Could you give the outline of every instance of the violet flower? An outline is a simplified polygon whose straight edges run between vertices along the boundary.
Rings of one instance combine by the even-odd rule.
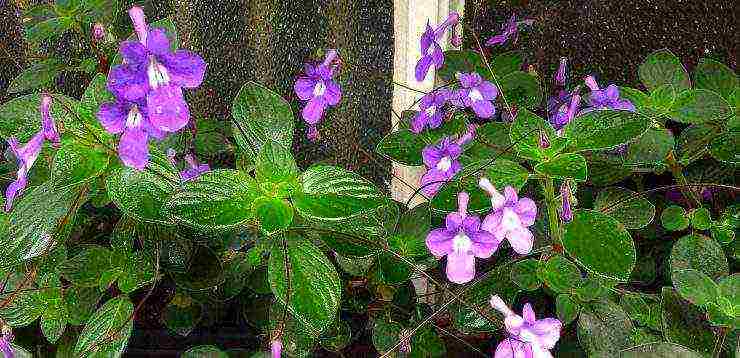
[[[434,65],[435,69],[440,69],[444,62],[444,57],[442,49],[438,42],[450,26],[452,29],[452,34],[451,43],[456,46],[460,45],[461,41],[455,29],[459,22],[459,13],[452,11],[448,16],[446,20],[435,29],[433,29],[427,20],[426,30],[422,35],[420,39],[420,50],[422,55],[416,64],[415,75],[417,81],[423,81],[426,77],[431,66]]]
[[[105,29],[102,23],[97,22],[93,24],[92,31],[92,40],[98,42],[104,39],[105,35]]]
[[[591,90],[589,101],[590,107],[583,110],[579,113],[584,113],[598,109],[605,109],[624,110],[633,112],[637,110],[634,105],[628,99],[620,99],[619,88],[613,84],[608,85],[606,89],[600,89],[597,82],[593,76],[587,76],[584,80],[586,84]]]
[[[422,152],[423,161],[428,170],[421,178],[420,183],[422,192],[429,198],[433,197],[437,192],[447,181],[455,176],[463,168],[457,159],[462,153],[461,146],[471,140],[475,136],[476,125],[469,125],[467,132],[456,141],[454,141],[448,137],[443,138],[438,144],[425,147]]]
[[[511,310],[499,296],[495,295],[491,297],[490,303],[492,307],[500,312],[504,315],[504,324],[506,329],[509,334],[508,338],[499,343],[495,352],[494,358],[542,358],[553,357],[549,350],[554,348],[560,337],[560,333],[562,328],[562,324],[558,319],[552,318],[537,319],[530,303],[525,304],[522,310],[522,316],[518,315]]]
[[[561,220],[565,223],[572,221],[573,217],[573,214],[571,206],[571,192],[569,184],[565,180],[561,186],[560,191],[562,202],[562,206],[561,210],[560,215]]]
[[[140,102],[130,102],[120,99],[116,102],[102,104],[97,115],[102,125],[109,133],[114,134],[123,133],[118,144],[118,153],[121,160],[125,165],[142,171],[148,163],[149,157],[148,140],[150,136],[159,139],[163,139],[167,133],[156,128],[150,121],[146,107],[142,106]]]
[[[166,132],[175,132],[186,126],[190,117],[188,105],[184,100],[181,88],[196,88],[202,83],[205,72],[206,64],[200,56],[185,50],[171,51],[170,42],[166,35],[166,29],[160,28],[148,29],[143,11],[140,7],[132,7],[129,11],[139,42],[127,41],[121,43],[120,52],[124,59],[123,64],[116,66],[111,70],[108,80],[108,89],[120,100],[136,102],[145,101],[150,122],[156,129]]]
[[[550,115],[550,122],[556,130],[560,130],[566,125],[574,119],[580,107],[581,98],[579,94],[574,92],[570,97],[569,103],[560,105],[555,112]]]
[[[184,158],[187,163],[189,167],[179,173],[183,181],[189,181],[197,178],[203,173],[210,171],[210,168],[208,164],[200,164],[197,160],[192,154],[187,153]]]
[[[503,196],[487,178],[481,178],[478,185],[491,196],[491,202],[493,211],[485,218],[481,227],[492,234],[499,240],[507,239],[513,250],[520,255],[524,255],[530,253],[533,247],[533,234],[527,227],[532,226],[535,221],[537,210],[535,202],[528,198],[519,198],[514,188],[510,186],[505,187]]]
[[[14,137],[8,138],[8,144],[18,163],[18,168],[15,180],[6,188],[5,195],[6,198],[5,209],[6,213],[11,210],[14,199],[20,195],[26,187],[28,183],[28,174],[39,155],[46,140],[50,141],[54,147],[60,146],[60,136],[50,112],[51,98],[48,94],[42,93],[39,109],[42,119],[42,127],[25,145],[21,147],[19,141]]]
[[[495,108],[492,102],[498,96],[498,90],[496,86],[489,82],[484,80],[478,73],[459,73],[459,80],[462,88],[457,91],[456,96],[451,102],[458,107],[467,107],[472,108],[476,115],[480,118],[491,118],[495,113]]]
[[[426,128],[434,129],[440,127],[443,121],[444,113],[442,108],[451,95],[450,91],[443,89],[438,89],[423,96],[420,101],[420,111],[411,121],[411,131],[415,133],[421,133]]]
[[[12,341],[13,337],[12,333],[4,333],[0,334],[0,352],[2,352],[5,358],[14,358],[15,354],[13,349],[10,343]]]
[[[282,349],[282,342],[278,339],[276,339],[271,342],[271,350],[272,358],[279,358],[281,357]]]
[[[567,62],[567,58],[563,57],[560,60],[558,69],[554,75],[554,79],[555,85],[562,87],[566,86],[565,85],[566,80]]]
[[[429,233],[426,239],[426,244],[431,253],[437,257],[447,256],[447,262],[446,271],[448,279],[453,282],[460,284],[471,281],[475,275],[475,258],[489,258],[497,249],[501,241],[488,232],[481,230],[481,222],[477,216],[468,216],[467,211],[469,197],[467,193],[461,191],[458,195],[458,212],[449,213],[446,217],[446,227],[433,230]]]
[[[336,50],[328,50],[323,63],[315,64],[305,64],[305,71],[304,75],[297,78],[294,86],[294,90],[299,99],[307,102],[302,111],[302,116],[308,125],[309,139],[315,140],[318,136],[315,126],[321,119],[325,110],[329,106],[336,106],[341,99],[341,88],[333,79],[335,67],[334,63],[339,60]]]
[[[510,18],[503,26],[502,33],[494,36],[487,40],[485,44],[486,46],[490,46],[501,45],[510,39],[514,39],[511,42],[516,43],[518,36],[518,27],[523,24],[524,25],[532,25],[533,20],[529,19],[521,21],[516,21],[516,15],[512,14]]]

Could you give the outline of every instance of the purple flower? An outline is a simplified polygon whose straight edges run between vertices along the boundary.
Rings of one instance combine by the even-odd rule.
[[[422,55],[416,64],[415,75],[417,81],[423,81],[426,77],[431,66],[434,65],[435,69],[440,69],[444,61],[444,57],[442,49],[438,42],[446,31],[448,27],[452,27],[452,36],[451,41],[453,45],[458,46],[462,43],[455,29],[459,22],[459,14],[451,11],[446,20],[435,29],[433,29],[427,20],[426,30],[422,35],[420,41],[420,50]]]
[[[282,342],[278,339],[276,339],[271,342],[271,350],[272,358],[279,358],[281,357],[282,349]]]
[[[606,89],[600,89],[597,82],[593,76],[587,76],[584,80],[587,86],[592,90],[589,99],[590,107],[583,110],[579,113],[583,113],[597,109],[605,109],[624,110],[633,112],[637,110],[630,101],[626,99],[620,99],[619,88],[613,84],[608,85]]]
[[[118,153],[121,160],[125,165],[142,171],[146,166],[149,159],[148,140],[150,136],[159,139],[163,139],[166,133],[153,126],[149,119],[146,107],[142,107],[140,103],[123,101],[119,99],[119,101],[111,103],[104,103],[101,105],[97,116],[103,126],[109,133],[114,134],[123,133],[118,145]]]
[[[492,46],[499,45],[503,44],[510,39],[513,39],[513,42],[516,43],[518,36],[518,28],[520,24],[528,25],[532,25],[533,21],[530,19],[517,22],[516,19],[516,15],[513,13],[509,20],[504,24],[502,33],[494,36],[487,40],[485,44],[487,46]]]
[[[8,143],[12,152],[16,158],[18,164],[17,177],[6,189],[5,195],[6,199],[5,210],[7,213],[11,210],[14,199],[21,194],[28,184],[28,173],[37,159],[42,149],[45,140],[50,141],[54,147],[60,146],[60,136],[56,128],[53,118],[50,113],[51,98],[48,94],[42,93],[39,109],[42,119],[42,128],[25,145],[21,147],[19,141],[14,137],[8,138]]]
[[[15,354],[13,349],[10,343],[12,341],[13,337],[12,333],[3,333],[1,334],[0,335],[0,352],[2,352],[3,353],[5,358],[14,358]]]
[[[415,133],[421,133],[426,128],[434,129],[440,127],[442,123],[444,114],[442,108],[451,95],[451,91],[440,89],[429,93],[422,97],[420,101],[420,112],[411,120],[411,130]]]
[[[564,87],[565,85],[566,78],[567,62],[567,58],[563,57],[560,60],[559,66],[554,76],[554,81],[557,86]]]
[[[493,295],[490,301],[491,306],[500,312],[504,315],[504,324],[506,329],[509,334],[508,338],[499,343],[495,352],[494,358],[540,358],[553,357],[549,351],[554,348],[560,336],[562,324],[558,319],[553,318],[537,319],[530,303],[525,304],[522,310],[522,316],[517,315],[509,308],[499,296]]]
[[[522,255],[527,254],[532,251],[533,243],[533,234],[527,227],[532,226],[535,221],[537,211],[536,204],[530,198],[518,198],[516,191],[513,187],[509,186],[505,187],[503,195],[497,190],[487,178],[481,178],[478,185],[491,196],[491,202],[493,211],[483,220],[482,229],[491,233],[499,240],[507,239],[514,251]]]
[[[180,172],[181,178],[185,181],[189,181],[194,179],[198,177],[203,173],[211,170],[208,164],[199,164],[197,160],[193,155],[189,153],[184,158],[187,163],[189,167],[184,170]]]
[[[562,206],[561,210],[560,215],[561,220],[566,223],[572,221],[573,217],[573,214],[571,206],[571,192],[568,184],[565,180],[561,185],[560,192],[562,200]]]
[[[568,96],[570,99],[569,103],[563,104],[557,107],[556,111],[550,115],[550,121],[553,126],[556,130],[560,130],[574,118],[580,106],[581,97],[576,91],[571,95],[566,95],[566,99]]]
[[[333,80],[334,72],[334,63],[339,60],[336,50],[328,50],[324,62],[317,64],[305,64],[305,71],[304,75],[297,78],[294,86],[294,90],[299,99],[307,102],[302,111],[302,116],[309,126],[309,139],[318,137],[310,135],[312,132],[316,133],[315,128],[316,124],[320,121],[327,106],[336,106],[341,99],[341,87]]]
[[[93,24],[92,31],[92,39],[97,42],[103,40],[103,39],[105,35],[105,30],[104,26],[100,23],[97,22]]]
[[[453,141],[448,137],[443,138],[437,145],[431,145],[424,148],[422,152],[423,161],[428,171],[422,176],[420,182],[421,190],[426,196],[430,198],[434,196],[442,185],[455,176],[462,168],[458,160],[462,152],[461,146],[471,140],[475,134],[476,126],[472,124],[467,127],[468,131],[456,141]]]
[[[429,233],[426,239],[426,244],[431,253],[437,257],[447,256],[447,264],[446,271],[448,279],[453,282],[460,284],[471,281],[475,275],[475,257],[482,258],[489,258],[497,249],[501,241],[488,232],[481,230],[480,219],[476,216],[467,216],[467,207],[469,198],[467,193],[462,192],[458,194],[458,212],[449,213],[446,218],[446,227],[433,230]]]
[[[484,81],[480,75],[476,73],[462,73],[458,76],[462,88],[457,91],[456,98],[452,100],[453,104],[459,107],[467,107],[472,108],[476,115],[481,118],[491,118],[495,113],[495,108],[492,102],[498,96],[498,90],[496,86],[487,81]]]
[[[181,87],[194,88],[202,83],[205,72],[206,64],[200,56],[185,50],[171,51],[170,42],[166,35],[166,30],[162,28],[148,29],[142,8],[133,7],[128,11],[139,39],[139,42],[127,41],[121,43],[120,52],[123,58],[123,64],[116,66],[111,70],[108,80],[108,89],[120,100],[136,102],[145,101],[151,124],[159,130],[166,132],[175,132],[187,125],[190,117],[189,109],[183,97]]]

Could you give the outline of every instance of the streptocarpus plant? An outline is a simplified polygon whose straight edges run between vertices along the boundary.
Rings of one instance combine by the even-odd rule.
[[[409,202],[396,202],[373,183],[341,167],[321,164],[300,169],[291,152],[297,115],[309,124],[308,137],[316,142],[325,111],[344,102],[339,71],[345,71],[341,50],[328,49],[295,74],[294,105],[260,83],[246,83],[234,97],[231,122],[234,147],[242,158],[234,167],[207,157],[194,127],[207,124],[191,114],[182,90],[197,87],[208,74],[205,62],[196,54],[178,48],[174,28],[144,21],[143,10],[134,7],[129,13],[136,33],[122,42],[109,74],[95,76],[80,100],[50,91],[18,97],[0,106],[0,134],[9,144],[10,174],[0,220],[0,351],[24,355],[22,338],[14,338],[13,329],[38,323],[44,338],[80,356],[122,356],[134,331],[161,288],[172,288],[159,322],[174,335],[186,336],[215,318],[233,306],[260,336],[262,353],[277,356],[305,356],[320,348],[350,355],[354,347],[371,345],[381,355],[435,356],[476,355],[502,357],[550,357],[572,350],[592,356],[650,355],[697,356],[730,352],[726,344],[715,344],[715,336],[734,343],[739,309],[736,274],[738,214],[734,177],[737,160],[737,75],[722,64],[706,59],[694,70],[693,82],[676,58],[667,51],[653,52],[637,70],[646,91],[614,84],[601,88],[594,76],[570,77],[566,59],[552,75],[521,70],[519,54],[499,52],[500,45],[517,42],[517,33],[532,23],[514,17],[488,42],[492,55],[479,48],[443,51],[441,42],[449,29],[454,47],[460,47],[458,13],[420,35],[422,55],[415,75],[420,82],[434,77],[442,86],[419,97],[419,112],[405,113],[399,128],[386,136],[376,151],[395,162],[427,168]],[[224,347],[208,345],[189,348],[182,356],[225,356]],[[191,137],[186,148],[167,138]],[[102,42],[99,28],[93,28],[93,40]],[[414,198],[425,197],[426,203],[411,207]],[[659,182],[669,174],[673,183]]]

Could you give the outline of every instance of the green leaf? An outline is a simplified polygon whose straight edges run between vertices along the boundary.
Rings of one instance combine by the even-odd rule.
[[[222,284],[224,280],[224,274],[223,263],[220,257],[211,248],[201,245],[196,245],[185,259],[183,271],[172,274],[177,286],[188,291],[202,291],[209,290],[213,291],[215,287]]]
[[[446,357],[447,353],[444,341],[439,336],[431,327],[428,326],[423,328],[411,338],[411,347],[412,349],[408,356],[410,358],[423,358],[442,357]]]
[[[42,315],[40,324],[42,332],[48,341],[53,344],[57,342],[62,335],[67,325],[67,315],[65,306],[60,299],[49,301],[46,309]]]
[[[182,354],[181,358],[228,358],[229,356],[225,353],[216,347],[211,345],[201,345],[189,349]]]
[[[673,231],[678,231],[683,230],[687,228],[689,223],[686,212],[683,207],[672,205],[665,208],[661,214],[661,222],[663,226],[666,230]]]
[[[676,357],[685,358],[702,358],[703,356],[696,352],[677,344],[662,342],[656,342],[654,343],[649,343],[633,347],[630,348],[621,352],[620,357],[625,358],[672,358]]]
[[[652,122],[650,118],[642,114],[625,111],[607,110],[595,110],[587,113],[576,118],[564,127],[564,132],[569,141],[568,148],[573,151],[591,150],[600,149],[608,149],[634,140],[640,137],[649,127]]]
[[[732,111],[727,101],[715,92],[709,90],[697,89],[695,90],[690,90],[680,93],[673,105],[670,113],[671,119],[682,123],[697,124],[708,122],[721,122],[731,115]]]
[[[589,175],[591,183],[596,186],[606,186],[615,184],[621,182],[632,174],[632,170],[622,165],[621,160],[617,161],[609,158],[605,153],[592,153],[588,163]]]
[[[616,219],[629,229],[639,229],[645,227],[653,221],[655,214],[655,206],[642,195],[635,195],[636,193],[627,189],[615,187],[612,187],[603,189],[598,195],[593,208]]]
[[[681,132],[676,142],[676,155],[679,163],[685,166],[703,157],[708,152],[708,145],[719,133],[719,129],[713,126],[704,124],[692,125]]]
[[[691,85],[688,74],[678,58],[674,54],[667,50],[660,50],[650,54],[642,64],[638,67],[638,72],[641,82],[651,91],[665,84],[670,84],[679,91],[690,89]]]
[[[516,104],[518,108],[528,108],[533,109],[539,107],[542,101],[542,90],[539,82],[539,78],[526,72],[516,71],[499,78],[499,86],[500,94],[507,100],[509,104]]]
[[[713,157],[719,161],[734,164],[740,163],[740,154],[738,150],[740,147],[740,131],[728,131],[717,136],[710,142],[710,151]]]
[[[539,261],[534,259],[525,259],[514,264],[511,270],[510,275],[511,281],[524,290],[529,290],[527,291],[535,290],[540,287],[542,283],[538,275]]]
[[[590,304],[584,306],[580,314],[577,331],[578,339],[584,349],[590,356],[597,357],[605,357],[616,356],[618,352],[630,346],[631,340],[630,338],[633,327],[633,325],[626,313],[622,310],[620,306],[608,300],[604,300]]]
[[[115,97],[107,90],[107,77],[101,73],[97,73],[86,89],[81,99],[81,104],[85,105],[92,113],[97,113],[101,104],[115,101]]]
[[[385,136],[378,145],[375,151],[389,159],[404,165],[413,166],[419,166],[423,165],[422,151],[427,144],[423,141],[422,137],[414,133],[407,129],[400,129],[400,130],[392,132]]]
[[[164,322],[167,328],[178,335],[185,337],[190,334],[201,319],[202,315],[200,304],[192,302],[186,302],[189,304],[181,304],[177,303],[173,300],[165,309],[164,316]],[[184,301],[190,299],[186,295]]]
[[[579,304],[572,299],[569,295],[565,294],[559,294],[556,298],[556,311],[558,318],[564,326],[574,321],[578,316],[580,312],[581,308]]]
[[[640,293],[627,293],[620,296],[620,304],[625,311],[629,315],[632,320],[641,325],[659,331],[661,330],[662,319],[661,315],[662,311],[660,307],[660,296],[649,295]]]
[[[521,70],[523,61],[519,54],[513,51],[495,56],[491,62],[491,66],[493,71],[497,78],[501,78],[509,74]],[[483,77],[489,77],[490,74],[486,67]]]
[[[650,109],[653,110],[661,115],[665,115],[669,113],[672,106],[676,99],[677,94],[676,88],[669,84],[665,84],[653,90],[650,96]]]
[[[502,122],[488,122],[478,127],[473,142],[465,150],[460,160],[465,166],[469,163],[485,160],[490,160],[493,158],[499,159],[516,160],[509,133],[510,124]]]
[[[71,29],[74,24],[73,18],[67,17],[56,17],[41,22],[26,31],[25,38],[28,42],[36,43],[58,37],[67,30]]]
[[[55,58],[50,58],[35,63],[26,69],[13,79],[8,87],[7,92],[12,94],[25,92],[45,87],[51,84],[64,68],[64,66],[60,61]]]
[[[68,323],[72,325],[82,325],[89,319],[94,312],[98,302],[103,294],[97,287],[86,287],[72,286],[64,292],[63,299],[65,303],[68,316]]]
[[[390,349],[394,347],[399,340],[402,329],[402,327],[399,323],[381,319],[374,322],[372,333],[372,339],[373,345],[378,352],[382,354],[387,353]]]
[[[339,352],[351,343],[352,334],[350,325],[345,321],[340,320],[330,327],[328,331],[323,333],[320,339],[322,347],[335,352]]]
[[[301,177],[304,194],[292,198],[295,209],[305,218],[320,220],[342,220],[378,208],[386,202],[386,198],[372,183],[358,175],[338,167],[321,165],[309,168]]]
[[[706,58],[702,58],[693,72],[695,88],[700,89],[704,89],[713,91],[719,94],[729,102],[732,92],[740,85],[736,73],[722,63]]]
[[[270,255],[268,276],[272,292],[282,304],[287,305],[288,309],[295,319],[310,329],[310,334],[316,337],[336,319],[342,290],[338,275],[333,265],[316,246],[304,238],[292,235],[287,235],[276,243]]]
[[[706,236],[697,233],[687,235],[679,239],[673,246],[670,257],[670,264],[671,272],[688,269],[695,269],[709,276],[713,281],[729,274],[728,263],[721,246],[714,240]]]
[[[26,281],[26,275],[31,273],[21,272],[14,272],[12,271],[7,274],[3,273],[3,292],[10,292],[19,291],[17,296],[4,307],[0,309],[0,318],[8,325],[12,327],[19,327],[28,325],[35,321],[43,314],[47,307],[47,303],[40,290],[35,290],[37,286],[33,281],[28,284],[24,284]],[[30,291],[21,291],[29,288],[34,289]],[[9,296],[3,296],[4,301]],[[28,276],[32,279],[34,277]]]
[[[550,258],[540,269],[538,273],[539,276],[546,285],[546,286],[559,293],[567,293],[580,285],[582,279],[580,271],[577,266],[563,256],[557,255]]]
[[[67,280],[78,286],[85,287],[95,287],[99,284],[100,275],[111,267],[111,251],[106,248],[96,245],[92,245],[85,248],[78,254],[70,258],[62,264],[61,269],[62,273]]]
[[[162,213],[162,209],[167,200],[175,191],[181,180],[179,174],[167,157],[159,151],[155,151],[150,148],[151,152],[147,168],[142,171],[127,167],[122,168],[112,171],[106,182],[109,196],[119,209],[127,215],[141,221],[165,224],[170,223]]]
[[[406,257],[427,257],[429,254],[426,245],[426,238],[431,229],[431,213],[430,206],[425,203],[416,206],[401,215],[398,222],[397,228],[393,234],[388,238],[389,247],[394,251]]]
[[[41,99],[40,94],[36,93],[15,98],[0,105],[0,136],[6,139],[11,137],[15,137],[22,143],[27,141],[41,129],[41,115],[39,109]],[[50,105],[50,113],[55,120],[58,128],[64,127],[68,129],[75,119],[66,111],[65,107],[74,108],[77,106],[77,101],[68,97],[58,94],[51,94],[55,98]]]
[[[54,1],[56,9],[66,14],[73,12],[75,10],[80,6],[81,0],[56,0]]]
[[[560,179],[572,178],[578,181],[585,181],[587,177],[587,165],[585,157],[576,153],[565,153],[559,155],[548,161],[537,164],[534,169],[537,173]]]
[[[464,73],[470,73],[475,72],[488,79],[490,75],[490,73],[486,67],[479,53],[471,50],[449,50],[444,52],[444,65],[436,71],[438,77],[442,79],[445,82],[452,83],[457,82],[456,74],[459,72]]]
[[[116,268],[119,272],[117,278],[117,287],[124,293],[130,293],[153,282],[155,273],[154,263],[152,258],[142,252],[131,252],[121,253],[120,251],[113,254],[124,259],[117,263],[114,257],[114,262],[121,265]]]
[[[579,210],[575,212],[573,220],[566,225],[563,240],[563,245],[567,253],[573,257],[588,270],[606,277],[623,281],[628,280],[635,265],[636,259],[635,245],[631,237],[622,224],[613,218],[597,211],[587,210]]]
[[[3,253],[0,257],[0,267],[13,265],[41,255],[58,243],[64,240],[69,231],[61,229],[69,226],[76,212],[76,203],[81,203],[81,188],[54,188],[51,183],[47,182],[35,188],[16,201],[9,219],[10,224],[8,237],[0,236],[0,247],[3,247]]]
[[[721,278],[718,283],[719,290],[722,297],[726,298],[731,305],[737,310],[740,306],[740,274],[737,273]]]
[[[695,229],[701,230],[705,230],[709,229],[712,223],[711,214],[707,208],[698,208],[693,210],[690,214],[691,224]]]
[[[64,143],[55,155],[51,171],[51,180],[57,188],[65,188],[89,181],[103,174],[107,168],[109,163],[109,158],[106,152],[102,150],[80,145],[72,141]]]
[[[668,154],[674,147],[674,138],[669,130],[662,128],[651,128],[629,145],[627,153],[624,159],[624,165],[629,166],[651,166],[664,160]]]
[[[102,355],[109,357],[120,357],[127,346],[133,327],[133,320],[130,319],[134,311],[134,306],[128,298],[123,296],[119,296],[107,302],[99,309],[94,314],[86,325],[79,337],[75,349],[75,355],[82,357],[96,357]]]
[[[287,229],[291,224],[293,220],[293,208],[281,199],[273,198],[263,198],[253,202],[255,215],[260,220],[260,227],[266,234],[270,235],[281,230]]]
[[[515,162],[504,159],[498,159],[494,161],[485,160],[465,166],[459,174],[448,183],[444,184],[431,201],[433,209],[443,212],[453,212],[457,210],[457,194],[463,191],[468,193],[470,197],[468,208],[470,212],[481,213],[486,210],[490,209],[490,197],[477,185],[481,176],[488,178],[495,187],[500,189],[506,186],[511,186],[518,190],[523,187],[530,175],[527,169]]]
[[[165,210],[175,221],[194,228],[205,231],[218,231],[234,229],[245,225],[253,216],[251,209],[254,201],[259,195],[257,185],[252,177],[244,172],[233,170],[215,170],[203,174],[195,180],[186,182],[182,189],[175,193],[166,203]]]
[[[719,287],[706,275],[699,271],[691,269],[685,269],[683,270],[675,270],[672,272],[671,279],[678,293],[685,299],[698,306],[706,306],[711,303],[714,303],[719,295]]]
[[[299,176],[299,170],[290,150],[277,142],[272,141],[268,141],[263,143],[255,163],[255,177],[259,183],[267,182],[276,183],[280,183],[293,181]]]
[[[265,143],[275,141],[287,148],[292,148],[292,144],[294,125],[294,117],[289,103],[277,94],[264,86],[254,82],[247,82],[240,90],[233,102],[231,111],[233,119],[233,131],[235,139],[240,148],[255,158]]]
[[[662,321],[663,322],[662,329],[665,339],[669,342],[679,344],[707,355],[713,352],[715,337],[708,323],[701,318],[705,314],[697,307],[689,304],[682,300],[680,296],[670,287],[663,287],[661,305],[663,310]]]
[[[492,308],[490,304],[490,299],[493,292],[499,295],[507,304],[511,305],[520,289],[515,283],[511,281],[509,273],[511,269],[511,264],[506,264],[492,268],[493,272],[489,273],[475,285],[465,292],[464,299],[470,305],[454,304],[450,308],[453,326],[462,332],[468,334],[486,332],[492,332],[503,328],[502,321],[492,321],[490,317],[501,317],[499,313]],[[477,310],[471,309],[469,305],[476,306]],[[481,315],[479,311],[485,313],[485,316]]]
[[[557,144],[561,142],[550,123],[535,114],[524,109],[520,109],[510,127],[510,138],[520,155],[530,159],[540,160],[554,147],[562,147]],[[539,147],[539,139],[541,134],[547,135],[551,142],[551,148],[544,150]]]

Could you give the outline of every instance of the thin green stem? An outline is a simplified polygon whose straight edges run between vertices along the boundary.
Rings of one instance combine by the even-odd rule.
[[[558,205],[556,200],[554,186],[554,179],[545,176],[543,184],[544,194],[546,199],[548,215],[548,224],[553,244],[557,244],[562,246],[560,225],[560,221],[558,216],[557,209]]]

